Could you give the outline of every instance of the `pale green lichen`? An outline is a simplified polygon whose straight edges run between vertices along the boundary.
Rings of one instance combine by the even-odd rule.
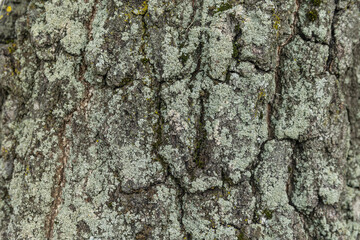
[[[270,210],[278,209],[280,205],[281,206],[286,206],[289,200],[287,194],[286,190],[286,186],[288,178],[288,167],[291,163],[292,148],[290,144],[286,142],[282,144],[273,141],[266,143],[264,148],[265,152],[261,156],[265,161],[260,165],[255,174],[258,181],[259,186],[262,193],[262,201],[265,206]],[[280,152],[284,155],[279,156],[275,158],[274,155],[275,152]]]
[[[301,24],[300,26],[301,30],[305,37],[311,41],[315,41],[324,43],[329,44],[331,37],[331,27],[333,19],[334,12],[336,7],[334,2],[330,2],[326,1],[321,4],[317,1],[312,1],[311,4],[301,4],[299,11],[299,20]]]
[[[53,177],[53,173],[56,167],[55,163],[50,161],[53,158],[57,159],[58,153],[52,149],[57,143],[57,137],[50,133],[45,135],[41,134],[43,126],[44,119],[39,119],[36,121],[25,121],[23,126],[19,126],[18,130],[23,129],[21,134],[17,131],[14,133],[20,143],[16,149],[19,157],[27,159],[26,164],[21,161],[14,160],[14,170],[9,188],[9,194],[14,213],[13,217],[19,221],[21,228],[13,222],[9,222],[9,232],[20,238],[44,238],[44,232],[40,231],[34,231],[34,229],[42,229],[46,215],[48,215],[49,207],[52,201],[51,193]],[[38,141],[41,144],[37,146],[37,150],[34,154],[42,153],[43,161],[39,160],[32,156],[31,150]],[[37,167],[41,168],[44,172],[40,175],[36,175]],[[28,132],[25,136],[22,133]]]
[[[75,55],[79,55],[86,45],[87,41],[87,32],[84,26],[79,22],[70,21],[67,25],[66,28],[66,35],[65,37],[61,39],[61,43],[64,47],[67,52]]]
[[[287,91],[283,95],[282,107],[278,109],[280,117],[276,121],[276,127],[275,132],[278,138],[288,138],[297,139],[308,134],[314,136],[323,129],[327,128],[323,123],[330,117],[327,110],[331,102],[331,98],[329,94],[324,94],[324,91],[334,91],[334,77],[328,75],[324,78],[326,62],[328,51],[328,46],[321,45],[317,46],[312,43],[306,43],[297,36],[292,43],[286,46],[286,52],[289,53],[289,58],[283,63],[282,70],[284,73],[282,77],[284,83],[283,87],[286,87]],[[288,85],[287,79],[296,79],[298,80]],[[316,106],[311,104],[309,100],[316,102]],[[305,55],[310,52],[312,55]],[[316,52],[312,51],[316,48]]]
[[[319,194],[323,199],[324,203],[327,204],[331,205],[339,202],[341,191],[339,191],[342,186],[342,182],[338,173],[336,173],[332,167],[328,167],[323,170],[322,174],[323,174],[322,178],[322,182],[321,186],[319,190]]]

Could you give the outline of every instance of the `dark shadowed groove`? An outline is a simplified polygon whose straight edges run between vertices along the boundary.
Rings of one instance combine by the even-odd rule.
[[[195,149],[193,159],[194,162],[197,167],[202,169],[205,167],[206,161],[206,155],[204,151],[206,150],[206,145],[207,133],[205,127],[206,122],[205,119],[205,102],[208,100],[209,96],[209,92],[205,90],[201,90],[199,99],[200,103],[200,115],[196,125],[196,130]]]
[[[84,85],[85,89],[84,96],[79,105],[76,109],[72,111],[69,115],[65,117],[64,122],[58,134],[59,149],[61,150],[61,154],[59,158],[59,165],[56,169],[54,177],[55,184],[51,194],[54,200],[53,201],[50,210],[50,212],[45,221],[45,226],[46,238],[49,239],[53,238],[54,225],[57,214],[58,214],[59,208],[62,202],[62,192],[66,182],[65,173],[66,166],[68,161],[70,148],[68,139],[65,137],[66,126],[71,123],[71,120],[74,113],[81,110],[85,111],[88,104],[91,98],[92,94],[92,90],[89,83],[85,81],[85,74],[87,70],[85,59],[85,52],[83,52],[81,65],[79,71],[79,81]],[[92,23],[94,20],[96,14],[97,8],[96,8],[100,0],[96,0],[92,8],[92,12],[90,16],[89,20],[86,25],[88,32],[88,41],[92,41]]]
[[[292,201],[291,199],[293,192],[295,188],[295,177],[294,172],[296,171],[297,167],[297,161],[296,156],[301,154],[304,150],[303,149],[303,145],[308,141],[314,140],[318,138],[313,138],[303,142],[301,142],[297,140],[288,139],[289,143],[290,141],[292,145],[293,152],[291,156],[291,161],[288,167],[289,167],[289,172],[288,181],[286,187],[286,191],[288,199],[288,204],[294,208],[294,210],[299,216],[302,220],[304,224],[304,230],[308,239],[311,239],[311,233],[309,228],[307,224],[313,222],[311,220],[313,217],[315,210],[314,208],[310,214],[306,214],[297,208],[297,207]]]
[[[327,71],[332,74],[335,74],[337,78],[339,77],[337,73],[336,75],[334,72],[333,66],[335,58],[337,51],[336,44],[335,29],[335,25],[337,21],[337,15],[338,15],[340,11],[338,7],[339,1],[340,0],[335,0],[335,8],[332,20],[331,27],[331,37],[329,45],[329,51],[328,58],[326,64],[326,71]]]
[[[268,136],[269,140],[274,139],[276,138],[275,133],[275,127],[272,122],[271,118],[272,118],[275,110],[275,106],[279,105],[281,101],[281,96],[282,86],[280,76],[281,76],[280,67],[282,50],[285,46],[291,42],[296,34],[296,26],[298,19],[298,13],[300,6],[300,0],[295,0],[295,10],[293,14],[294,16],[294,20],[291,27],[291,34],[284,42],[277,46],[277,54],[275,72],[275,94],[273,99],[271,103],[268,103],[267,119],[268,123]]]
[[[156,122],[153,126],[154,136],[154,142],[152,143],[152,147],[151,152],[154,157],[153,161],[158,161],[162,166],[166,174],[166,178],[170,178],[175,183],[177,194],[177,200],[179,204],[179,219],[180,227],[187,239],[191,239],[191,234],[187,233],[183,222],[184,214],[184,203],[183,199],[186,192],[184,188],[181,184],[181,180],[172,174],[170,166],[167,162],[165,158],[160,154],[161,147],[164,143],[163,139],[164,139],[163,127],[165,121],[163,116],[162,109],[165,103],[161,96],[164,80],[162,79],[155,79],[153,76],[151,79],[151,88],[155,93],[154,99],[155,109],[154,109],[157,113],[157,118]],[[147,11],[142,15],[142,22],[144,30],[142,40],[145,47],[145,40],[149,37],[147,30],[148,30],[148,24],[145,18]],[[156,69],[155,65],[147,61],[154,77],[156,74]],[[147,53],[144,47],[141,52],[142,56],[147,59]]]
[[[161,108],[162,110],[163,101],[161,97],[162,82],[159,80],[154,80],[154,88],[156,92],[155,99],[155,107],[158,114],[158,118],[155,124],[154,128],[155,140],[152,146],[152,154],[156,156],[154,160],[159,161],[166,173],[166,177],[170,177],[174,182],[177,188],[177,197],[179,205],[180,210],[180,214],[179,219],[181,229],[190,240],[189,235],[186,231],[183,221],[184,215],[184,203],[183,199],[185,194],[185,189],[182,187],[180,179],[176,177],[171,173],[171,169],[169,165],[164,158],[160,153],[160,149],[163,143],[163,131],[164,119]]]
[[[259,203],[261,203],[261,198],[260,191],[257,181],[255,177],[255,172],[262,161],[262,154],[263,154],[265,150],[265,146],[269,140],[266,140],[261,144],[259,153],[258,154],[255,161],[251,164],[249,169],[248,169],[251,173],[250,179],[249,183],[252,189],[252,192],[255,198],[256,198],[256,202],[253,213],[252,220],[253,222],[257,223],[258,219],[257,215],[258,207]]]

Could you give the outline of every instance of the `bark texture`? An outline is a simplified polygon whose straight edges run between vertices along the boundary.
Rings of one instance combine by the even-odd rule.
[[[40,0],[22,1],[10,0],[4,5],[0,22],[0,100],[1,110],[0,235],[2,239],[291,239],[360,239],[360,0],[58,0]]]

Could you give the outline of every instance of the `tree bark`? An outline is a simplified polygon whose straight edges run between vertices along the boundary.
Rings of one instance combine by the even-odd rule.
[[[40,0],[22,1],[10,0],[2,8],[0,24],[0,94],[1,118],[0,233],[2,239],[347,239],[360,239],[360,2],[347,0],[265,0]]]

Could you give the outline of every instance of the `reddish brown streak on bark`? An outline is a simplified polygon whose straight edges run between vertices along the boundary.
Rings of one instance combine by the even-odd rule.
[[[58,137],[59,143],[59,147],[61,151],[60,164],[61,165],[57,167],[55,176],[55,180],[56,184],[55,187],[52,192],[52,196],[54,200],[52,204],[50,214],[45,224],[45,229],[47,229],[47,233],[46,235],[47,239],[51,239],[53,235],[54,221],[58,213],[58,208],[60,205],[62,201],[61,197],[62,193],[62,188],[64,187],[66,179],[65,180],[65,175],[64,173],[68,157],[69,148],[68,143],[66,139],[63,135],[63,131],[65,131],[65,129],[64,129],[59,133]],[[65,123],[64,126],[65,128],[67,123]]]
[[[62,190],[66,183],[65,172],[66,167],[70,149],[68,140],[67,140],[65,135],[66,127],[71,121],[74,112],[76,111],[85,110],[89,102],[92,95],[92,90],[89,85],[89,83],[84,80],[84,76],[87,70],[86,64],[84,60],[84,53],[83,56],[83,61],[79,71],[79,81],[83,83],[85,87],[84,97],[75,111],[71,113],[65,118],[64,123],[62,128],[59,132],[58,137],[59,147],[61,151],[61,155],[59,159],[60,164],[57,168],[54,178],[55,178],[55,185],[51,195],[54,198],[49,215],[45,221],[46,237],[47,239],[51,239],[53,237],[54,225],[55,219],[58,213],[60,204],[62,203]],[[92,23],[95,17],[96,11],[96,7],[100,0],[96,0],[94,4],[90,18],[87,25],[88,33],[88,40],[91,41],[92,39]]]

